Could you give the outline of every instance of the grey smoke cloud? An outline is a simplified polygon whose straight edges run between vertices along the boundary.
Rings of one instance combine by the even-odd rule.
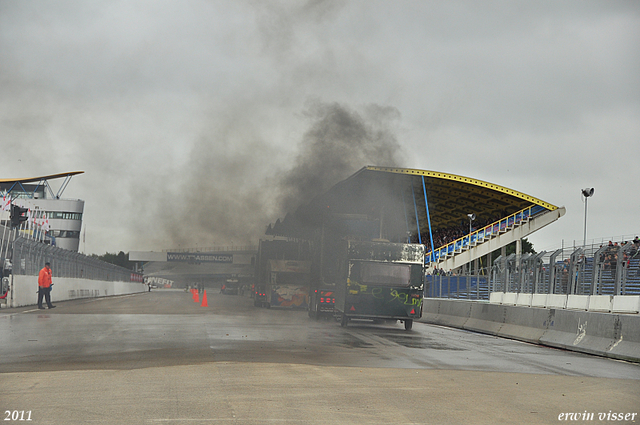
[[[174,248],[253,244],[263,235],[267,225],[297,208],[364,166],[370,164],[398,165],[401,149],[393,132],[393,125],[399,118],[399,113],[395,108],[369,104],[358,110],[347,105],[312,99],[307,102],[302,113],[309,127],[295,149],[297,154],[292,162],[278,162],[278,151],[261,138],[259,129],[244,125],[242,120],[226,120],[225,128],[212,128],[193,147],[186,172],[176,175],[176,186],[172,192],[152,197],[157,201],[154,217],[161,217],[162,225],[155,230],[159,237]]]
[[[324,103],[318,100],[310,100],[307,105],[304,114],[311,122],[310,128],[305,133],[293,168],[284,172],[280,181],[281,205],[285,212],[292,212],[302,204],[308,202],[314,197],[326,191],[332,186],[364,166],[369,165],[399,166],[401,159],[401,148],[392,129],[394,124],[400,117],[399,111],[392,107],[384,107],[377,105],[367,105],[361,113],[339,103]]]

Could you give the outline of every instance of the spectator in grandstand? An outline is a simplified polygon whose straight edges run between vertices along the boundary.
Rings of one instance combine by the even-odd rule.
[[[561,293],[564,294],[568,294],[567,289],[568,291],[569,275],[569,259],[565,259],[562,263],[560,267],[561,267],[561,274],[560,278],[561,288]]]
[[[617,252],[617,248],[612,241],[609,241],[607,248],[604,253],[605,260],[604,261],[604,265],[606,270],[610,269],[612,266],[615,267],[615,257]]]
[[[637,236],[636,237],[633,241],[634,246],[630,252],[631,258],[635,258],[640,257],[640,241]]]

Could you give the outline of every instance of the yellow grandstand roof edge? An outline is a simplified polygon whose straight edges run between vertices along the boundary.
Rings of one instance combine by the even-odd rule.
[[[395,167],[366,166],[363,169],[375,171],[387,172],[400,174],[413,175],[438,178],[466,183],[490,189],[526,200],[534,204],[539,205],[552,211],[558,209],[558,207],[540,199],[506,187],[472,178],[448,173],[424,170]]]
[[[71,176],[84,173],[84,171],[74,171],[72,172],[68,172],[49,175],[37,177],[26,178],[10,179],[12,178],[6,179],[0,179],[0,183],[15,183],[19,182],[22,183],[26,183],[53,179]]]

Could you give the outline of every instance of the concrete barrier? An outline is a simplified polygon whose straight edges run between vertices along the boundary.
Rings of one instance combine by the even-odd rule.
[[[609,295],[592,295],[589,300],[588,311],[606,312],[611,312],[612,308],[613,296]]]
[[[503,299],[504,293],[502,292],[491,292],[490,295],[489,302],[493,304],[501,304]]]
[[[518,293],[509,292],[505,292],[503,296],[502,303],[504,305],[515,305],[517,300],[517,297]]]
[[[615,313],[640,313],[640,296],[630,296],[626,295],[624,296],[614,296],[612,310]]]
[[[616,332],[614,335],[614,341],[608,349],[609,358],[610,357],[632,361],[638,361],[638,357],[640,357],[640,334],[639,317],[636,315],[624,315],[617,315],[618,321],[616,328]]]
[[[478,301],[435,299],[425,299],[423,306],[423,317],[420,321],[448,326],[560,348],[624,360],[640,362],[640,315],[627,315],[602,312],[504,305]],[[584,299],[577,298],[576,303],[583,303]]]
[[[599,295],[575,295],[553,294],[540,294],[520,293],[510,292],[506,293],[500,292],[494,292],[489,295],[489,303],[496,304],[552,308],[561,309],[584,310],[603,312],[626,313],[640,313],[640,296],[625,295],[621,296]]]
[[[540,339],[540,343],[545,345],[593,354],[606,355],[608,348],[615,342],[615,327],[616,315],[609,314],[574,310],[555,310],[553,323]]]
[[[553,320],[549,310],[543,308],[519,307],[516,306],[512,307],[508,306],[505,310],[504,324],[500,329],[497,335],[503,337],[525,341],[533,343],[539,343],[540,339],[546,331],[550,323]]]
[[[531,307],[537,307],[542,308],[546,307],[547,299],[547,294],[533,294],[531,303]]]
[[[462,328],[469,316],[472,305],[473,304],[465,300],[424,299],[423,308],[423,318],[429,319],[431,323],[447,326]]]
[[[504,323],[505,311],[507,307],[502,305],[478,302],[470,302],[471,306],[470,315],[463,328],[472,331],[490,334],[493,335],[498,335]]]
[[[567,296],[565,295],[553,294],[549,294],[547,295],[546,306],[548,308],[553,308],[562,309],[566,308]]]
[[[140,282],[120,282],[93,280],[74,278],[66,278],[54,277],[53,280],[54,285],[51,294],[52,302],[83,298],[88,298],[127,294],[144,292],[148,290],[147,286]],[[18,307],[32,305],[37,305],[37,292],[38,288],[37,281],[37,276],[13,275],[13,280],[8,297],[10,300],[7,306],[14,307]]]
[[[438,316],[440,303],[441,299],[431,298],[424,298],[423,301],[422,319],[430,323],[438,324]]]
[[[529,307],[531,306],[532,298],[532,294],[530,293],[518,293],[516,300],[516,305],[521,306],[525,306]]]
[[[567,309],[584,310],[588,310],[590,295],[567,295],[566,308]]]

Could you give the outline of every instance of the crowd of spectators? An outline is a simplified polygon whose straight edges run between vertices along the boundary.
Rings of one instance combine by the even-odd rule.
[[[454,275],[454,272],[450,270],[448,272],[443,269],[438,269],[437,267],[432,270],[431,275],[436,276],[450,276]]]
[[[459,225],[435,230],[432,232],[434,247],[437,248],[441,247],[450,243],[469,234],[469,221],[462,220]],[[501,217],[489,217],[485,218],[479,218],[471,222],[471,231],[473,232],[480,229],[501,219]],[[429,246],[429,242],[424,242],[430,240],[428,232],[420,235],[422,242]],[[413,243],[418,243],[418,236],[416,235],[411,238]]]
[[[600,260],[603,264],[604,270],[615,270],[618,262],[618,254],[620,246],[623,246],[627,243],[623,241],[620,245],[616,242],[609,241],[608,246],[601,255]],[[622,265],[628,267],[631,260],[636,258],[640,258],[640,240],[637,235],[633,241],[633,247],[623,253],[624,257],[623,257]]]

